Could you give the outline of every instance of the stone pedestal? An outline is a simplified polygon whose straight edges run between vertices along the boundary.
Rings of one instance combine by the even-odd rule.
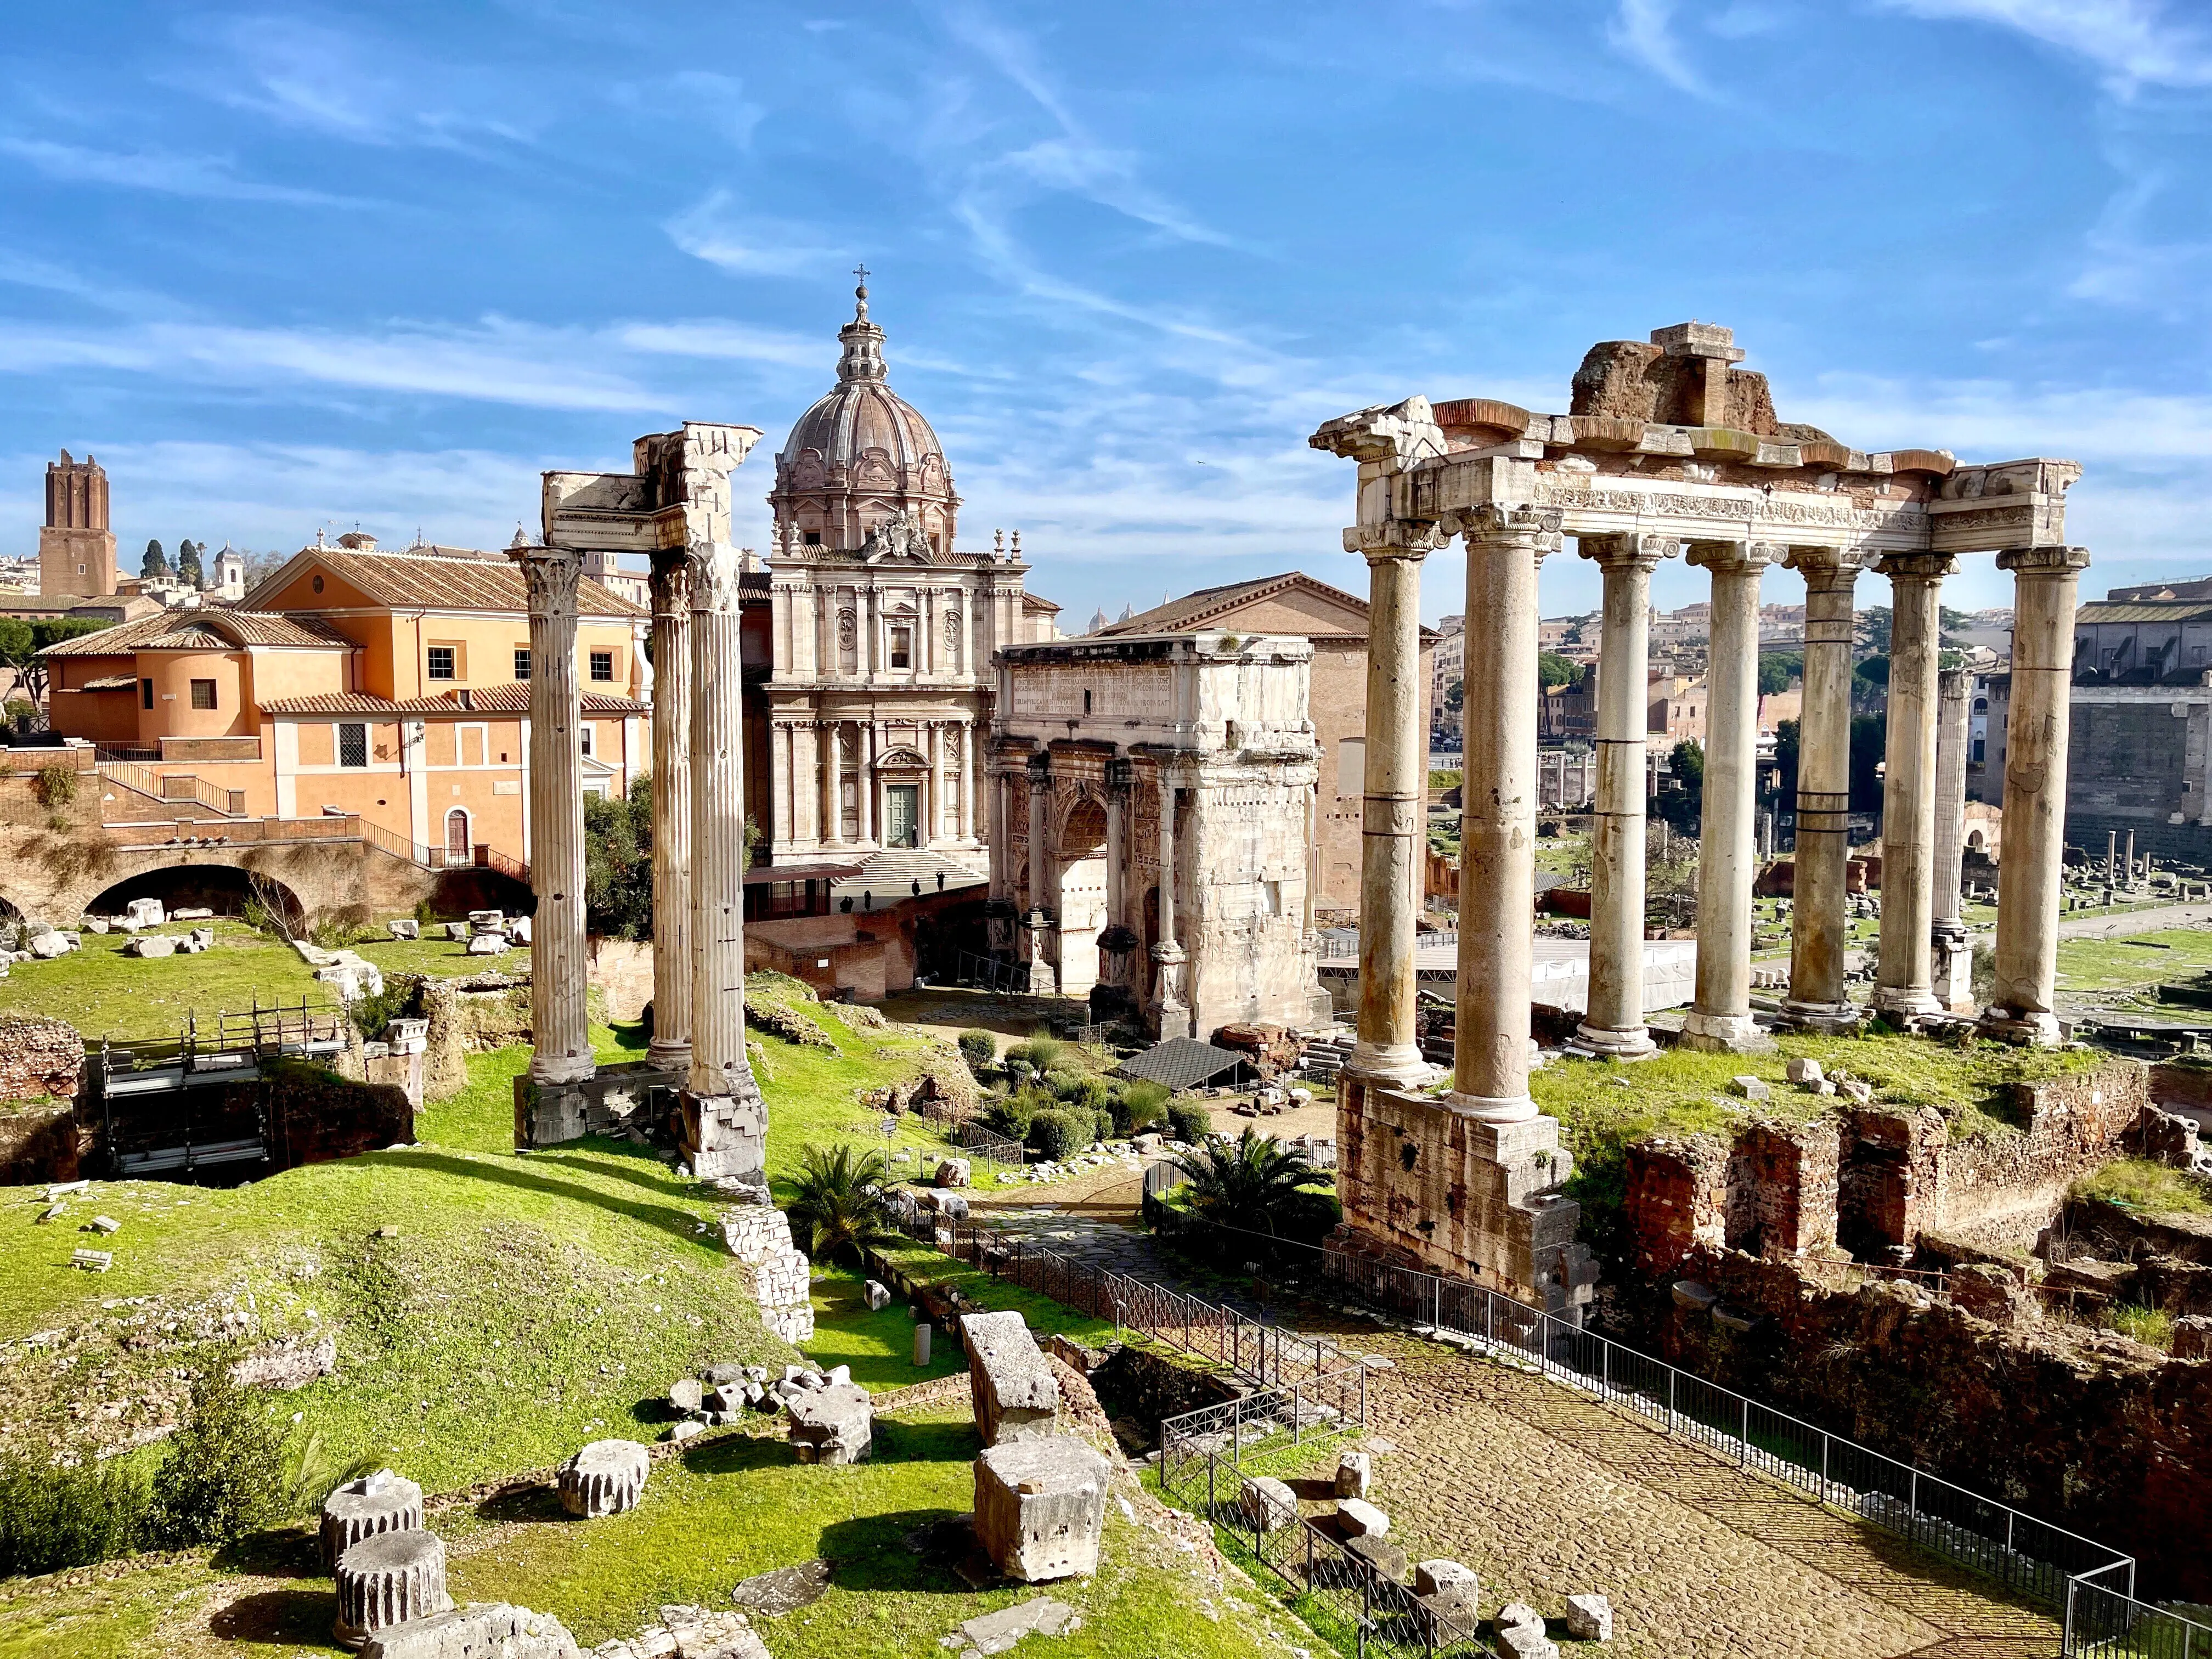
[[[323,1507],[319,1534],[322,1557],[326,1570],[333,1569],[347,1549],[368,1538],[385,1533],[420,1530],[423,1522],[423,1499],[420,1485],[386,1469],[342,1485],[329,1496]]]
[[[1875,1005],[1886,1013],[1908,1018],[1943,1012],[1932,988],[1932,935],[1936,796],[1940,580],[1957,569],[1955,561],[1942,554],[1889,554],[1878,567],[1893,585],[1893,623],[1884,792],[1881,932]]]
[[[962,1340],[969,1358],[972,1406],[978,1434],[987,1446],[1050,1437],[1054,1433],[1060,1396],[1058,1382],[1018,1311],[963,1315],[959,1321]]]
[[[1580,538],[1580,552],[1598,564],[1603,574],[1603,634],[1599,669],[1597,733],[1598,784],[1593,818],[1591,915],[1588,1007],[1572,1047],[1580,1053],[1623,1060],[1642,1059],[1656,1051],[1643,1017],[1644,939],[1645,927],[1646,740],[1648,720],[1648,625],[1650,573],[1676,544],[1658,535],[1603,535]]]
[[[1983,1018],[1984,1030],[2008,1039],[2051,1045],[2060,1037],[2053,1002],[2063,862],[2074,622],[2079,574],[2090,562],[2086,548],[2046,547],[2011,550],[1998,556],[1998,568],[2014,572],[2015,586],[2011,697],[2008,714],[2002,857],[2000,860],[1995,988]]]
[[[975,1527],[978,1541],[1000,1570],[1012,1578],[1032,1583],[1093,1574],[1097,1571],[1108,1492],[1109,1468],[1105,1459],[1078,1437],[1064,1436],[1015,1442],[987,1449],[975,1463]]]
[[[868,1390],[848,1382],[797,1392],[785,1401],[789,1420],[786,1437],[799,1462],[839,1466],[866,1461],[872,1448],[872,1407]]]
[[[693,987],[690,939],[692,820],[690,729],[694,694],[690,633],[690,552],[686,549],[656,551],[653,557],[652,595],[654,678],[653,698],[653,1032],[647,1051],[654,1065],[687,1070],[690,1060]]]
[[[644,1445],[619,1438],[590,1443],[561,1465],[557,1474],[562,1506],[570,1514],[588,1518],[623,1513],[636,1506],[650,1472],[650,1455]]]
[[[1792,914],[1791,986],[1784,1010],[1792,1025],[1815,1030],[1844,1030],[1856,1024],[1845,990],[1850,697],[1854,584],[1859,571],[1838,549],[1793,546],[1787,562],[1806,581],[1806,630]]]
[[[724,1241],[735,1258],[741,1287],[757,1304],[763,1322],[771,1334],[794,1346],[812,1340],[815,1319],[811,1301],[811,1261],[794,1247],[787,1215],[765,1203],[743,1206],[723,1212]]]
[[[1689,561],[1711,574],[1707,717],[1699,852],[1696,997],[1684,1025],[1684,1045],[1700,1049],[1740,1052],[1766,1045],[1752,1017],[1750,1002],[1753,890],[1759,864],[1755,839],[1759,580],[1764,569],[1783,550],[1756,543],[1701,541],[1690,544]]]
[[[446,1588],[445,1547],[434,1534],[418,1529],[380,1533],[351,1545],[339,1558],[336,1565],[337,1613],[333,1635],[339,1646],[358,1648],[373,1634],[386,1628],[445,1612],[453,1606]]]

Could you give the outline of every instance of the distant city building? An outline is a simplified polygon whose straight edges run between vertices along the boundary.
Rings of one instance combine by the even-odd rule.
[[[63,450],[58,462],[48,464],[46,479],[46,520],[40,536],[40,592],[46,595],[102,597],[117,593],[116,540],[110,526],[109,482],[104,471],[89,454],[81,464]]]

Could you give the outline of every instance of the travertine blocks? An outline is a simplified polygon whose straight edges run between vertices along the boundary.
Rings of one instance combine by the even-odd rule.
[[[385,1469],[338,1486],[324,1504],[320,1528],[322,1558],[326,1569],[333,1569],[347,1549],[366,1538],[383,1533],[421,1529],[423,1520],[423,1500],[420,1485]]]
[[[799,1462],[829,1465],[851,1464],[867,1460],[872,1446],[872,1403],[866,1389],[849,1382],[841,1382],[817,1389],[796,1391],[785,1401],[789,1419],[787,1437]]]
[[[1568,1634],[1577,1639],[1602,1642],[1610,1640],[1613,1633],[1613,1613],[1607,1598],[1600,1594],[1570,1595],[1566,1599],[1566,1621]]]
[[[1387,1534],[1390,1526],[1389,1516],[1376,1507],[1361,1499],[1344,1498],[1338,1502],[1336,1513],[1346,1538],[1366,1536],[1379,1538]]]
[[[337,1613],[333,1637],[341,1646],[358,1649],[371,1634],[389,1626],[444,1612],[453,1606],[445,1583],[446,1556],[442,1541],[428,1531],[414,1529],[380,1533],[354,1544],[340,1556],[336,1566]]]
[[[987,1446],[996,1447],[1008,1442],[1054,1435],[1060,1395],[1057,1382],[1018,1311],[963,1315],[959,1322],[969,1360],[972,1403],[978,1433]]]
[[[649,1474],[650,1460],[646,1446],[620,1438],[591,1442],[562,1465],[557,1474],[561,1502],[568,1513],[585,1517],[597,1517],[625,1512],[636,1505]]]
[[[811,1298],[811,1264],[807,1256],[793,1247],[787,1217],[764,1203],[724,1211],[722,1224],[725,1242],[738,1261],[741,1285],[757,1304],[763,1324],[774,1334],[793,1346],[810,1340],[815,1331]]]
[[[1300,1515],[1298,1502],[1292,1490],[1284,1481],[1268,1477],[1255,1477],[1244,1480],[1240,1492],[1240,1504],[1246,1519],[1260,1530],[1271,1531],[1297,1523]]]
[[[933,1181],[936,1187],[942,1188],[963,1188],[970,1184],[971,1161],[964,1158],[946,1158],[939,1162],[934,1172]]]
[[[994,1564],[1010,1577],[1033,1583],[1097,1572],[1107,1499],[1109,1468],[1104,1458],[1081,1440],[1066,1435],[992,1445],[975,1462],[975,1527],[977,1538]]]
[[[579,1650],[571,1633],[551,1615],[501,1603],[474,1603],[393,1626],[372,1635],[362,1650],[362,1659],[578,1659]]]
[[[1338,1498],[1364,1498],[1368,1492],[1371,1474],[1370,1455],[1364,1452],[1348,1450],[1340,1453],[1334,1478],[1334,1490]]]

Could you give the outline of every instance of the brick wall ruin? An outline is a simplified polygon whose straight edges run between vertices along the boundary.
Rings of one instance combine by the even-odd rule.
[[[40,1016],[0,1015],[0,1101],[24,1101],[73,1097],[78,1093],[85,1051],[82,1035],[64,1021]]]

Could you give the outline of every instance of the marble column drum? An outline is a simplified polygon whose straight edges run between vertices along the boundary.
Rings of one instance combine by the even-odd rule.
[[[1808,1029],[1838,1030],[1856,1023],[1846,991],[1849,786],[1853,592],[1859,568],[1839,549],[1793,546],[1787,562],[1806,581],[1806,619],[1792,910],[1792,950],[1790,994],[1784,1008],[1791,1023]]]
[[[2061,905],[2074,627],[2079,574],[2091,562],[2084,548],[2046,547],[2010,550],[1998,556],[1998,568],[2013,573],[2015,584],[2011,692],[2007,726],[2002,855],[1999,866],[1995,988],[1982,1022],[1990,1034],[2043,1045],[2055,1044],[2061,1036],[2054,1004],[2058,919]]]
[[[1656,1051],[1643,1018],[1645,907],[1649,596],[1650,573],[1678,544],[1663,536],[1624,534],[1582,537],[1578,551],[1599,565],[1604,580],[1596,741],[1599,778],[1593,820],[1591,912],[1588,1007],[1573,1046],[1590,1054],[1624,1060],[1645,1058]]]
[[[529,787],[531,882],[537,903],[532,921],[530,1000],[533,1048],[528,1076],[540,1085],[572,1083],[591,1078],[596,1068],[588,1031],[580,690],[576,670],[577,596],[583,555],[573,550],[523,546],[508,551],[526,578],[531,645]]]
[[[356,1650],[379,1631],[447,1611],[453,1605],[446,1588],[446,1553],[441,1540],[424,1529],[378,1533],[351,1546],[338,1559],[335,1571],[337,1610],[333,1635],[338,1645]]]
[[[657,1066],[687,1070],[691,1051],[690,871],[691,804],[690,731],[692,698],[688,550],[656,550],[652,556],[651,586],[654,680],[653,708],[653,1030],[647,1057]]]

